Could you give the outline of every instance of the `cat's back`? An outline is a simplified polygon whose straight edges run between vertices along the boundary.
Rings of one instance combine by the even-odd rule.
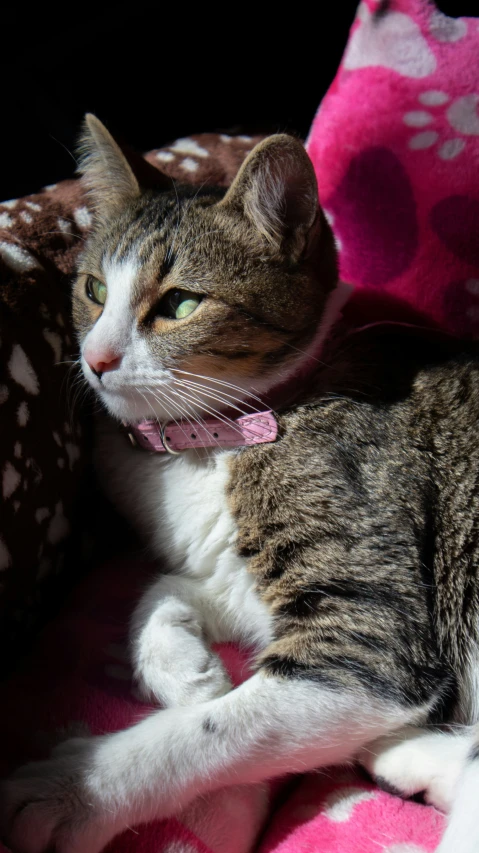
[[[475,481],[475,466],[479,465],[479,346],[439,334],[385,324],[349,336],[325,352],[322,366],[297,398],[279,418],[280,440],[275,444],[253,448],[237,456],[234,464],[233,489],[243,481],[253,490],[256,483],[261,493],[270,479],[274,495],[284,486],[292,499],[298,489],[297,500],[307,493],[312,497],[325,489],[340,490],[341,484],[358,496],[375,490],[380,479],[396,492],[398,481],[392,477],[393,470],[404,487],[407,483],[410,498],[421,478],[431,480],[436,490],[443,492],[454,483],[460,485],[460,498],[466,483]]]
[[[239,532],[238,541],[241,552],[249,556],[261,589],[284,624],[284,633],[292,632],[295,619],[311,625],[312,635],[317,636],[319,620],[329,618],[341,599],[341,621],[347,622],[348,607],[359,600],[384,601],[384,626],[370,625],[375,639],[389,644],[395,610],[408,613],[397,621],[409,632],[418,660],[424,652],[420,632],[449,660],[456,671],[477,646],[479,621],[478,568],[479,554],[479,348],[431,333],[381,327],[352,335],[325,354],[325,364],[304,396],[280,418],[280,442],[239,454],[233,462],[231,501]]]

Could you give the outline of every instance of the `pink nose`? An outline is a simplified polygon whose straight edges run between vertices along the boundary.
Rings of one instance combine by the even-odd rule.
[[[112,350],[100,348],[96,350],[85,350],[84,355],[85,359],[92,372],[99,377],[100,379],[103,373],[118,369],[122,360],[122,356]]]

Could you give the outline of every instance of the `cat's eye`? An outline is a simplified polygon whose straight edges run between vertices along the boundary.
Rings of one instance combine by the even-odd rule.
[[[202,295],[182,289],[171,289],[164,296],[157,307],[156,315],[171,319],[180,320],[186,318],[194,312],[202,300]]]
[[[107,297],[107,285],[92,276],[88,276],[87,280],[86,289],[87,296],[94,302],[101,305],[104,305]]]

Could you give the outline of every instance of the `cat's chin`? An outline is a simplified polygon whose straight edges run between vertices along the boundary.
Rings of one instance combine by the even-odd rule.
[[[155,409],[128,404],[125,404],[120,401],[110,401],[104,404],[109,414],[115,419],[126,425],[134,425],[146,420],[156,420],[162,423],[166,423],[176,418],[178,420],[181,416],[175,412],[171,414],[160,409],[162,408]]]
[[[102,401],[104,407],[110,416],[124,424],[133,425],[145,420],[157,420],[163,423],[182,417],[174,411],[168,412],[162,408],[160,404],[149,404],[140,398],[138,399],[128,399],[120,393],[103,392],[99,395]]]

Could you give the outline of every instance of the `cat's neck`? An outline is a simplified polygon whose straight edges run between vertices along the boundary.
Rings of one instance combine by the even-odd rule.
[[[341,316],[341,311],[353,292],[353,286],[340,281],[328,297],[320,324],[316,333],[308,348],[302,354],[298,349],[298,358],[293,365],[284,368],[277,378],[276,382],[262,396],[267,408],[275,411],[279,411],[293,402],[301,393],[306,384],[321,362],[321,357],[326,342],[334,326]]]

